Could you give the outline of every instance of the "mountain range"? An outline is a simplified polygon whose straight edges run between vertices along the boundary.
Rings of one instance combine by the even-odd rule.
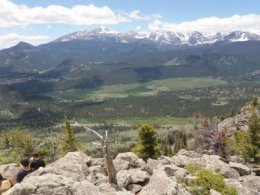
[[[260,40],[260,36],[256,34],[248,32],[236,31],[226,34],[222,34],[218,32],[216,33],[202,33],[197,31],[188,33],[176,32],[167,31],[163,32],[144,32],[134,31],[123,33],[113,31],[106,28],[101,27],[90,31],[83,31],[75,32],[71,34],[63,36],[55,40],[54,42],[62,42],[76,40],[97,40],[106,41],[108,40],[117,42],[128,43],[132,43],[140,41],[150,41],[154,43],[158,44],[158,46],[177,45],[184,45],[193,46],[207,44],[212,44],[218,42],[232,42],[241,41],[256,40]]]
[[[66,35],[46,44],[35,46],[22,42],[13,47],[6,49],[0,51],[0,80],[1,84],[10,84],[24,82],[29,82],[29,86],[38,84],[44,81],[59,89],[68,89],[96,87],[102,85],[142,82],[159,79],[178,77],[213,76],[229,79],[235,77],[252,78],[259,77],[260,61],[259,50],[260,52],[260,36],[247,32],[235,31],[225,35],[220,33],[208,34],[198,32],[188,33],[166,32],[133,32],[121,33],[112,31],[105,28],[99,28],[91,31],[81,31]],[[30,80],[36,80],[39,82],[30,82]]]

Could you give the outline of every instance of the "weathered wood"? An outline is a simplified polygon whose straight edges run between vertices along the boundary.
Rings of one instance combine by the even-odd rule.
[[[77,123],[74,125],[72,126],[82,127],[86,130],[91,132],[95,134],[96,135],[100,138],[101,144],[94,142],[95,144],[100,146],[102,147],[102,151],[106,166],[108,178],[109,179],[109,183],[117,184],[117,180],[116,175],[117,173],[113,163],[113,160],[109,149],[108,132],[107,130],[105,133],[105,137],[104,137],[95,130],[92,129],[84,125],[81,125]]]

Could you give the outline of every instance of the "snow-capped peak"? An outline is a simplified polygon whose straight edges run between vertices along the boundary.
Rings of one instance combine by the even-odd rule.
[[[97,28],[92,31],[94,33],[109,34],[118,34],[118,32],[116,31],[111,30],[105,27],[101,26],[102,27]]]
[[[255,40],[259,40],[259,36],[255,34],[248,32],[238,31],[235,31],[231,32],[229,35],[228,34],[226,38],[231,42],[242,41]]]
[[[252,33],[240,31],[234,31],[227,34],[223,34],[218,32],[214,33],[204,33],[195,31],[186,33],[180,32],[163,31],[151,32],[138,31],[122,32],[118,32],[110,30],[104,27],[101,27],[96,29],[88,31],[89,30],[79,31],[59,38],[54,42],[60,42],[76,40],[99,40],[103,41],[107,40],[119,42],[126,43],[136,42],[143,39],[148,40],[157,44],[162,45],[190,45],[190,46],[206,44],[212,44],[216,42],[222,41],[227,42],[244,41],[253,40],[260,40],[260,36]]]

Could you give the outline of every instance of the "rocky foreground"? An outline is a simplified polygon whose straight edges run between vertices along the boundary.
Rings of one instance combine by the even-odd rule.
[[[184,167],[191,163],[196,163],[207,169],[214,171],[219,170],[225,177],[225,183],[229,186],[235,187],[238,193],[242,195],[255,195],[260,194],[260,179],[258,170],[253,170],[242,164],[231,162],[228,164],[222,161],[219,156],[211,155],[204,155],[191,151],[181,150],[178,154],[172,157],[162,157],[157,160],[149,159],[146,163],[131,152],[118,154],[114,161],[117,172],[118,186],[114,185],[108,183],[108,179],[105,171],[104,160],[101,158],[92,158],[81,152],[75,152],[69,153],[64,157],[49,165],[45,168],[36,171],[25,177],[22,183],[14,185],[11,189],[3,194],[16,195],[106,195],[131,195],[135,194],[142,195],[186,195],[190,194],[188,190],[187,183],[194,178]],[[13,174],[9,165],[1,165],[0,169],[4,170],[5,176]],[[221,194],[212,189],[210,194]]]

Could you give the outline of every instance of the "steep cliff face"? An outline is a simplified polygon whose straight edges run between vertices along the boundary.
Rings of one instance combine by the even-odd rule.
[[[49,165],[45,168],[36,171],[29,175],[20,183],[15,185],[5,194],[14,195],[79,195],[131,195],[135,194],[142,195],[150,194],[163,195],[170,195],[177,194],[186,195],[190,194],[187,185],[194,177],[186,168],[187,164],[195,163],[212,171],[219,170],[225,177],[225,181],[228,186],[234,186],[237,190],[238,194],[260,194],[260,177],[256,176],[254,172],[246,166],[237,163],[233,163],[228,164],[220,160],[220,157],[213,155],[204,155],[191,151],[181,150],[178,154],[172,157],[162,157],[157,160],[150,159],[146,162],[139,158],[134,153],[121,153],[113,160],[117,171],[117,177],[118,185],[109,184],[105,169],[104,160],[90,157],[81,152],[77,152],[69,153],[64,157]]]

